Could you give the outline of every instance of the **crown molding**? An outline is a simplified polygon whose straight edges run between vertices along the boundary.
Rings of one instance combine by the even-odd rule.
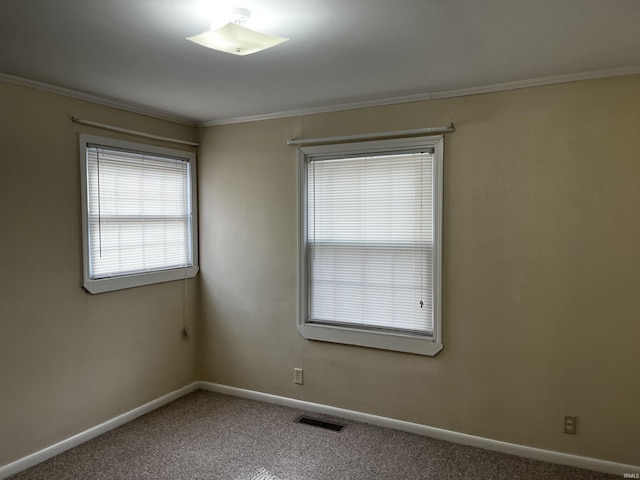
[[[640,74],[640,65],[606,69],[536,78],[460,89],[444,90],[404,96],[391,97],[380,99],[331,105],[248,116],[212,120],[198,123],[198,126],[203,127],[242,123],[332,112],[407,103],[427,100],[459,97],[556,84],[585,80]]]
[[[43,91],[75,99],[115,108],[133,113],[140,114],[159,119],[190,126],[196,126],[198,122],[193,119],[162,110],[122,100],[94,95],[61,87],[2,73],[0,73],[0,82],[10,83]]]
[[[391,105],[437,99],[449,98],[490,93],[585,80],[640,74],[640,65],[622,67],[551,76],[458,89],[436,91],[417,94],[362,101],[328,105],[324,106],[237,117],[232,117],[199,122],[191,118],[127,101],[94,95],[19,77],[0,73],[0,82],[10,83],[93,103],[190,126],[204,127],[243,123],[333,112]]]
[[[481,94],[512,90],[526,88],[588,80],[621,76],[640,74],[640,65],[624,67],[598,70],[560,75],[541,77],[516,81],[499,83],[490,85],[434,92],[430,95],[432,99],[437,99]]]
[[[199,121],[198,126],[203,127],[259,121],[307,115],[365,108],[413,102],[432,99],[432,94],[428,93],[418,94],[405,96],[389,97],[388,98],[329,105],[320,107],[315,107],[263,114],[226,118],[200,122]]]

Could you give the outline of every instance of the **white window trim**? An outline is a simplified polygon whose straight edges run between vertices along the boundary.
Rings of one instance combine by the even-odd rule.
[[[297,331],[306,339],[345,344],[431,356],[435,355],[443,349],[442,336],[442,228],[444,135],[435,136],[327,145],[300,147],[298,151],[298,276],[297,288],[298,306]],[[308,286],[308,277],[306,257],[307,237],[306,158],[316,156],[365,154],[404,150],[413,151],[421,148],[434,148],[434,230],[435,252],[434,277],[434,303],[433,336],[412,335],[408,333],[369,330],[322,324],[307,322],[308,308],[307,290]]]
[[[82,287],[88,292],[94,294],[195,277],[199,270],[198,243],[197,179],[196,160],[196,155],[190,152],[103,137],[84,134],[80,134],[81,196],[82,218],[83,268],[83,278]],[[87,144],[96,144],[114,148],[187,159],[190,165],[190,187],[191,213],[192,265],[184,268],[178,268],[106,278],[94,279],[90,278],[90,265],[88,211]]]

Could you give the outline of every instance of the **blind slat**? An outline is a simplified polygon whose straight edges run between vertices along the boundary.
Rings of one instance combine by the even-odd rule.
[[[433,333],[434,320],[433,301],[434,230],[433,169],[434,156],[430,151],[379,156],[350,158],[313,159],[307,163],[307,225],[308,311],[309,321],[313,323],[348,325],[412,332],[428,335]]]
[[[188,163],[179,159],[118,150],[92,145],[87,150],[88,219],[89,237],[90,278],[96,279],[183,267],[192,266],[191,237],[191,213]]]

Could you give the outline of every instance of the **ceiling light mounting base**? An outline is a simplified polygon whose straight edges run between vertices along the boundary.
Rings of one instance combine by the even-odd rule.
[[[236,7],[232,9],[231,14],[231,22],[240,25],[244,24],[250,19],[251,15],[251,11],[245,8]]]

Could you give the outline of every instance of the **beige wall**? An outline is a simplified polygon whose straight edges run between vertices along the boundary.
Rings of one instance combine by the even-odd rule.
[[[106,135],[104,131],[76,125],[70,122],[71,115],[158,134],[193,140],[196,132],[193,128],[0,82],[0,466],[60,441],[196,380],[195,341],[182,337],[183,324],[192,325],[196,314],[197,281],[168,283],[91,296],[81,289],[81,243],[78,132]],[[137,138],[107,134],[113,137],[133,140]]]
[[[201,379],[390,417],[504,441],[631,464],[640,464],[640,374],[640,296],[638,292],[640,273],[640,76],[629,76],[505,92],[202,129],[200,156],[200,199],[202,318]],[[443,125],[454,120],[458,131],[445,139],[444,288],[444,351],[434,358],[303,340],[296,332],[296,152],[284,142],[293,136],[320,137]],[[578,436],[562,434],[562,414],[578,415]],[[305,386],[293,385],[293,367],[304,367]]]
[[[640,377],[637,372],[640,361],[640,295],[636,292],[640,273],[640,104],[640,76],[630,76],[483,95],[202,129],[199,161],[201,274],[187,284],[176,282],[90,296],[80,289],[81,269],[78,132],[106,135],[103,131],[71,124],[72,115],[163,135],[193,139],[193,128],[0,82],[0,465],[16,460],[199,379],[391,417],[514,443],[640,465]],[[445,140],[444,350],[435,358],[307,341],[295,331],[296,281],[296,158],[287,138],[331,136],[442,125],[454,120],[459,130]],[[578,436],[561,434],[561,418],[563,414],[579,415]],[[305,386],[293,385],[292,369],[298,365],[305,369]],[[186,323],[195,335],[186,340],[181,333]]]

